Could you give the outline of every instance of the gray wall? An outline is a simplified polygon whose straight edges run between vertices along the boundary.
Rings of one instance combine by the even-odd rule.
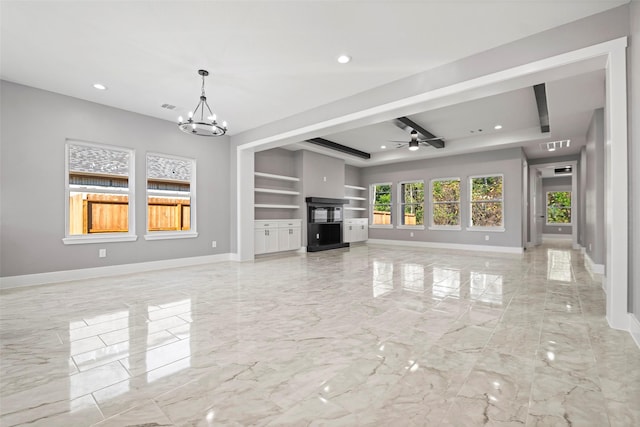
[[[640,3],[634,0],[630,5],[630,20],[631,30],[630,45],[628,51],[629,60],[628,64],[629,104],[629,175],[629,201],[630,205],[629,216],[630,227],[629,232],[629,277],[630,289],[629,302],[630,310],[640,322],[640,173],[639,169],[640,163]]]
[[[585,209],[585,231],[584,236],[585,250],[593,262],[597,264],[605,264],[605,243],[604,196],[604,109],[599,109],[594,111],[587,134],[586,157]]]
[[[546,201],[546,193],[550,191],[572,191],[572,180],[570,176],[568,177],[560,177],[542,178],[543,195]],[[572,231],[572,226],[568,225],[563,226],[555,225],[552,226],[546,225],[546,220],[543,229],[543,234],[548,234],[571,235]],[[576,220],[572,215],[572,221]]]
[[[394,206],[394,213],[397,208],[397,186],[399,181],[414,180],[424,180],[427,194],[430,180],[435,178],[454,177],[461,177],[461,212],[462,230],[458,231],[391,229],[373,228],[369,230],[369,238],[374,239],[406,240],[463,244],[515,247],[523,247],[522,234],[522,150],[517,147],[503,150],[401,163],[363,168],[362,175],[363,185],[367,187],[373,183],[393,182],[392,202]],[[468,176],[485,174],[504,174],[503,192],[505,232],[489,232],[467,231],[466,228],[469,223],[469,197]],[[428,203],[425,211],[429,212],[432,206]],[[425,214],[425,220],[427,228],[429,215]],[[425,193],[425,199],[429,200],[430,196]],[[393,220],[397,225],[396,214]],[[409,236],[412,231],[415,237]],[[488,234],[489,240],[484,239]]]
[[[305,150],[296,151],[297,157],[297,170],[302,178],[301,186],[302,190],[300,206],[303,208],[301,213],[303,227],[302,240],[303,246],[307,245],[306,226],[307,220],[306,197],[344,198],[345,168],[345,164],[344,160]]]
[[[226,136],[215,140],[189,136],[178,131],[175,125],[169,122],[37,89],[2,81],[0,85],[2,126],[0,142],[1,163],[0,210],[2,221],[0,227],[0,273],[1,277],[198,256],[229,252],[229,140]],[[136,182],[135,187],[135,221],[138,241],[132,242],[71,245],[63,245],[65,229],[65,144],[67,138],[131,148],[135,149]],[[146,222],[145,154],[149,151],[195,158],[197,163],[197,229],[199,237],[191,239],[144,241]],[[107,258],[98,258],[98,248],[107,248]],[[37,119],[37,125],[24,123],[24,118]],[[217,248],[212,249],[211,240],[217,240]]]

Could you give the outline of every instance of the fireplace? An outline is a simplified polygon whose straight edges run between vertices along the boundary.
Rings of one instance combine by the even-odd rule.
[[[343,242],[343,232],[342,228],[343,220],[343,206],[347,201],[343,199],[326,198],[318,197],[306,197],[308,218],[307,231],[307,252],[313,252],[338,248],[349,247],[349,244]]]

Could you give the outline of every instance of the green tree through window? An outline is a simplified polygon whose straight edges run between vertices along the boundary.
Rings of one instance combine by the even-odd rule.
[[[484,177],[474,177],[470,179],[471,183],[471,226],[484,227],[503,227],[503,176],[486,176]]]
[[[371,188],[373,193],[371,198],[372,202],[372,224],[377,225],[388,225],[392,224],[391,215],[392,215],[391,202],[391,191],[392,187],[391,184],[373,184]]]
[[[401,225],[424,225],[424,183],[418,181],[416,182],[407,182],[401,184],[401,210],[403,213],[401,220]]]
[[[432,225],[437,226],[460,226],[460,179],[445,179],[432,181]]]
[[[547,192],[547,224],[571,224],[571,191],[565,191],[563,192]]]

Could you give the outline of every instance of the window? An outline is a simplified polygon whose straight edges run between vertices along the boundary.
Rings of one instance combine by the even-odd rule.
[[[195,228],[195,160],[162,154],[148,153],[146,157],[147,207],[147,234],[144,239],[156,239],[190,237],[196,237]]]
[[[470,210],[471,214],[470,219],[470,227],[493,228],[498,228],[502,229],[504,224],[503,219],[503,175],[495,175],[493,176],[486,176],[470,177]]]
[[[432,220],[431,224],[433,228],[444,228],[442,229],[452,228],[459,229],[460,225],[460,178],[444,178],[442,179],[435,179],[431,181],[432,207]]]
[[[424,182],[420,181],[416,181],[414,182],[406,182],[400,183],[399,189],[400,193],[400,220],[402,226],[424,226]]]
[[[132,219],[134,215],[134,179],[133,175],[134,155],[133,150],[119,147],[106,146],[75,141],[66,143],[66,181],[65,186],[67,202],[66,207],[66,237],[62,240],[65,244],[136,240],[135,229]]]
[[[392,183],[383,183],[381,184],[375,184],[371,185],[371,216],[372,214],[371,224],[375,226],[391,226],[392,222],[391,195]]]
[[[555,192],[547,192],[546,201],[547,199],[547,225],[571,225],[572,221],[571,216],[571,191],[557,191]]]

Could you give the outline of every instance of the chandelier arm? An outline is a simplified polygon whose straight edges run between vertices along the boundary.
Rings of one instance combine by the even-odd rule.
[[[205,99],[204,104],[207,108],[210,114],[210,116],[213,116],[214,115],[210,107],[209,106],[207,101]],[[217,121],[213,120],[214,123]],[[203,109],[204,111],[204,108]]]
[[[193,116],[195,117],[199,108],[200,108],[202,101],[199,101],[197,105],[193,111]]]

